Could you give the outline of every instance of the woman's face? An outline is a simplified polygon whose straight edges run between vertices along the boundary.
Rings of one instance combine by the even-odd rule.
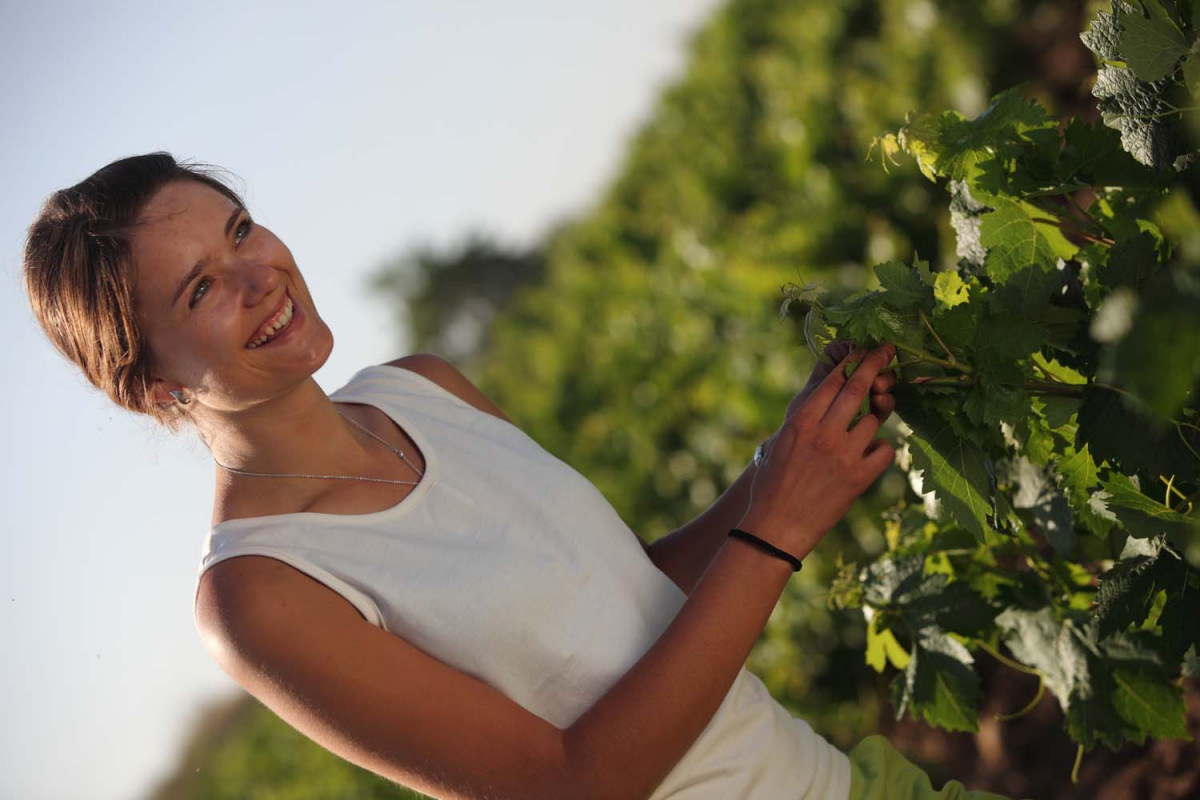
[[[327,360],[333,345],[332,333],[320,317],[289,249],[269,230],[253,223],[245,210],[216,190],[190,179],[165,184],[148,202],[131,237],[138,316],[155,365],[155,402],[172,402],[166,392],[179,386],[206,407],[223,411],[240,411],[283,393],[307,380]],[[284,327],[271,331],[272,339],[262,342],[266,330],[285,320],[290,300],[293,315]]]

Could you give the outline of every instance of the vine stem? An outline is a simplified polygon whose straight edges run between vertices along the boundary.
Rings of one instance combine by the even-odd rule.
[[[914,356],[920,361],[930,362],[935,364],[964,373],[970,373],[970,368],[966,365],[940,358],[920,348],[914,347],[898,342],[892,342],[898,351],[902,351]]]
[[[1087,241],[1106,246],[1111,248],[1115,243],[1115,241],[1106,237],[1097,237],[1073,227],[1066,225],[1064,220],[1058,220],[1041,217],[1031,217],[1030,220],[1035,223],[1045,224],[1054,226],[1064,233],[1077,236]]]
[[[942,348],[946,354],[947,360],[950,364],[958,364],[953,353],[932,326],[928,318],[923,311],[918,309],[919,318],[923,324]]]
[[[1052,381],[1062,383],[1053,375],[1036,362],[1032,362],[1032,366],[1044,377]]]
[[[1058,196],[1064,197],[1068,204],[1067,208],[1076,212],[1076,217],[1072,221],[1077,222],[1086,226],[1091,230],[1096,231],[1098,235],[1102,236],[1104,230],[1102,226],[1090,217],[1070,192],[1068,192]],[[1070,177],[1074,178],[1074,174]]]
[[[1182,107],[1171,106],[1171,110],[1153,114],[1125,114],[1115,115],[1108,118],[1110,120],[1115,120],[1128,118],[1133,119],[1156,119],[1184,113],[1182,112],[1200,110],[1200,106]]]
[[[1024,388],[1035,393],[1073,397],[1082,397],[1084,393],[1084,386],[1077,384],[1068,384],[1059,382],[1029,381],[1024,382]]]
[[[1080,385],[1053,382],[1029,380],[1024,382],[1022,386],[1025,390],[1035,394],[1074,397],[1083,397],[1084,386]],[[955,377],[943,377],[921,376],[908,381],[908,385],[919,386],[946,386],[964,388],[973,386],[975,381],[965,375]]]
[[[1188,440],[1183,431],[1184,426],[1200,432],[1200,427],[1181,420],[1173,420],[1178,434],[1185,447],[1191,452],[1194,457],[1200,460],[1200,453],[1194,448]]]
[[[994,658],[1009,667],[1019,671],[1039,677],[1039,679],[1044,679],[1043,673],[1035,668],[1028,667],[1005,656],[985,641],[979,641],[978,646]]]
[[[1081,743],[1077,748],[1077,752],[1071,774],[1071,782],[1074,784],[1078,784],[1078,775],[1084,751],[1084,747]]]
[[[1039,683],[1037,691],[1032,700],[1023,708],[1015,712],[1008,714],[998,714],[994,715],[997,721],[1010,721],[1024,716],[1031,712],[1037,705],[1044,695],[1045,689],[1045,681],[1039,675]]]
[[[1066,193],[1064,196],[1070,206],[1082,216],[1082,220],[1094,226],[1096,223],[1087,213],[1086,209],[1083,208],[1071,193]]]

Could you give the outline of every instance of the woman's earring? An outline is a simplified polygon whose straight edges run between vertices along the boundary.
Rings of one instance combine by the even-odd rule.
[[[175,401],[181,405],[188,405],[191,401],[185,397],[184,390],[172,390],[168,392],[175,400]]]

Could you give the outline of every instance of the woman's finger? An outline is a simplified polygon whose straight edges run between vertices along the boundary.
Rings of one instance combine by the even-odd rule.
[[[822,420],[838,426],[841,431],[847,429],[868,393],[875,378],[894,359],[895,351],[891,345],[883,345],[872,350],[864,357],[851,378],[840,387],[837,395],[830,404]]]
[[[876,378],[872,385],[872,391],[878,393],[886,392],[896,385],[896,376],[894,371],[889,370],[880,373]]]
[[[882,393],[880,394],[873,394],[871,400],[872,414],[878,418],[881,423],[887,419],[895,409],[896,400],[890,393]]]
[[[847,340],[837,340],[826,345],[824,349],[824,353],[832,362],[836,363],[847,357],[854,349],[853,341]]]
[[[845,372],[848,365],[861,359],[867,352],[862,349],[856,349],[838,362],[813,390],[801,406],[810,417],[818,421],[823,417],[838,394],[847,381]]]

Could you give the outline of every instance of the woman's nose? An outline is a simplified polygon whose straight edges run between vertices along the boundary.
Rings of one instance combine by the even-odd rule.
[[[275,293],[282,278],[281,272],[276,268],[260,263],[243,264],[239,272],[240,278],[244,286],[245,305],[253,306]]]

